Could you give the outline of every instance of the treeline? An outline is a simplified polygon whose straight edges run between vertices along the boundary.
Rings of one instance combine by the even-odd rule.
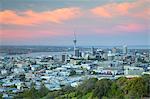
[[[39,90],[35,90],[35,88],[34,87],[29,90],[24,92],[24,93],[18,95],[16,98],[20,98],[37,99],[39,98],[44,99],[82,99],[141,99],[144,97],[149,97],[150,99],[150,75],[144,75],[141,77],[137,77],[129,79],[122,77],[118,79],[114,80],[105,79],[99,80],[97,78],[93,78],[86,80],[76,88],[74,88],[70,86],[66,86],[61,89],[62,90],[49,92],[48,91],[44,86]]]
[[[40,86],[42,87],[38,90],[35,89],[34,85],[33,83],[31,89],[26,90],[22,93],[17,94],[14,98],[15,99],[25,99],[23,98],[28,99],[39,99],[45,96],[49,93],[49,90],[43,85]]]

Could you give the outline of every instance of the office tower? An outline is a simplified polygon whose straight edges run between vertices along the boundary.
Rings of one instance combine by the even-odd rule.
[[[112,48],[112,53],[114,53],[114,55],[117,51],[117,48],[113,47],[115,48]]]
[[[128,52],[127,45],[124,45],[123,48],[123,54],[127,54]]]
[[[84,58],[86,54],[85,52],[81,52],[81,57],[83,57]]]
[[[108,59],[109,61],[113,60],[113,55],[111,51],[108,51]]]
[[[96,55],[96,52],[94,47],[92,47],[91,51],[92,49],[92,55]]]
[[[80,56],[80,52],[78,48],[75,48],[75,55],[73,56],[79,57]]]
[[[95,56],[96,60],[100,60],[101,58],[100,54],[98,52]]]
[[[79,52],[79,57],[82,57],[82,52]]]
[[[67,57],[66,54],[63,54],[62,57],[62,62],[65,62]]]

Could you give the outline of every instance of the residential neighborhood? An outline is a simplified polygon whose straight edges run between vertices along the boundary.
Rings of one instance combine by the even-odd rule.
[[[142,49],[127,49],[127,45],[121,49],[117,48],[107,49],[93,48],[92,46],[92,49],[88,51],[81,51],[75,48],[73,54],[65,53],[64,52],[58,56],[54,55],[53,56],[49,55],[41,56],[28,57],[28,56],[23,57],[19,55],[14,56],[8,55],[10,56],[1,56],[0,59],[0,92],[4,95],[1,97],[6,98],[13,98],[17,93],[21,93],[26,90],[31,88],[34,85],[36,89],[41,89],[39,88],[43,85],[51,91],[55,90],[59,90],[64,86],[68,86],[76,87],[81,84],[84,80],[91,78],[104,79],[104,78],[111,79],[116,79],[120,77],[125,77],[130,78],[135,77],[139,77],[145,74],[150,74],[150,56],[149,49],[145,50],[141,52]]]

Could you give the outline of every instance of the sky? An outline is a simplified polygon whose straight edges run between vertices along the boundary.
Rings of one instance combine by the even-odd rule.
[[[82,46],[113,46],[126,44],[127,45],[150,45],[150,0],[0,0],[0,45],[55,45],[62,46],[73,45],[74,33],[75,31],[77,40],[77,45]]]

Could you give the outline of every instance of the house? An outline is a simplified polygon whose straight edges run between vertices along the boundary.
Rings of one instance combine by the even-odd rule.
[[[21,73],[25,73],[25,70],[22,68],[15,68],[13,72],[17,74]]]
[[[7,74],[7,70],[6,69],[2,69],[1,72],[2,76],[3,75]]]
[[[82,83],[78,81],[76,82],[71,83],[72,88],[73,87],[76,87]]]
[[[35,71],[41,68],[41,66],[39,65],[31,65],[31,70],[34,71]]]

